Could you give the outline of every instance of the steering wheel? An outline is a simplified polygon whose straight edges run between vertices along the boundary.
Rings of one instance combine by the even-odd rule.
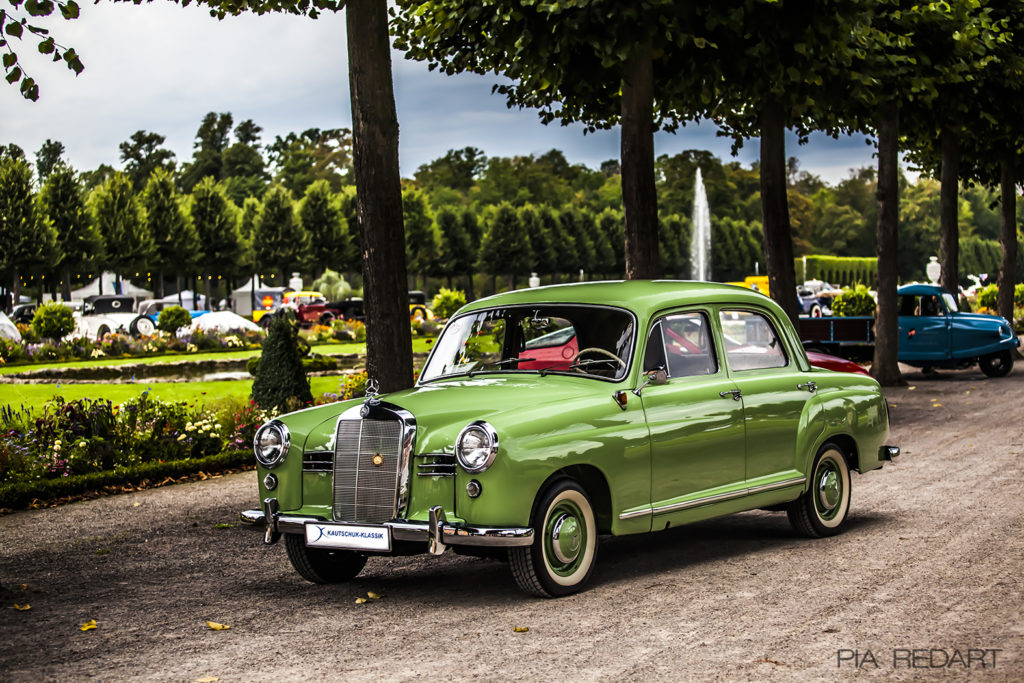
[[[591,352],[608,357],[616,362],[620,367],[625,368],[626,364],[622,359],[613,353],[605,349],[597,347],[588,347],[578,351],[572,359],[570,365],[575,364],[583,354]],[[582,372],[582,371],[578,366],[575,370]]]

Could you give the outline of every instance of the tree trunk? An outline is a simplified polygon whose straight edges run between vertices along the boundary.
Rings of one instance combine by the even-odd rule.
[[[653,72],[652,43],[650,38],[629,57],[625,65],[622,86],[621,158],[623,202],[625,221],[624,228],[626,279],[651,279],[659,276],[657,201],[654,172],[653,113]]]
[[[65,302],[71,302],[71,271],[69,265],[65,265],[63,271],[62,295]]]
[[[878,292],[875,322],[875,344],[871,373],[882,386],[893,386],[905,384],[900,372],[897,359],[899,339],[897,306],[898,268],[898,161],[899,111],[897,103],[890,103],[884,107],[878,127],[878,175],[877,186],[878,216],[876,234],[877,240]]]
[[[182,282],[181,272],[177,271],[175,275],[176,286],[178,301],[179,306],[184,307],[182,292],[181,282]]]
[[[469,271],[467,275],[467,298],[470,302],[475,300],[474,281],[474,272]]]
[[[1001,220],[1000,241],[1002,253],[1002,261],[998,279],[998,287],[997,310],[998,314],[1013,323],[1015,285],[1016,279],[1017,237],[1016,214],[1016,174],[1013,157],[1008,155],[1001,162]]]
[[[157,277],[155,287],[155,298],[161,299],[165,296],[164,277],[164,272],[162,268],[157,270]]]
[[[767,99],[763,104],[761,116],[760,178],[761,200],[764,236],[764,250],[771,297],[778,303],[794,325],[798,324],[799,310],[797,306],[793,248],[786,188],[785,127],[785,115],[781,103],[773,99]]]
[[[18,269],[14,268],[12,272],[11,304],[12,308],[20,303],[20,275]]]
[[[958,194],[960,155],[960,135],[945,127],[941,134],[941,203],[940,242],[941,286],[957,297],[959,292],[958,259],[959,252],[958,207]]]
[[[211,276],[208,272],[203,274],[205,302],[205,310],[212,310],[211,305],[212,294],[211,281]]]
[[[191,281],[192,299],[192,310],[200,310],[200,307],[198,299],[198,289],[199,279],[196,275],[191,275],[189,279]]]
[[[366,317],[368,376],[378,381],[382,392],[391,392],[410,387],[413,379],[412,344],[409,318],[405,237],[398,156],[399,133],[392,81],[386,0],[349,0],[346,10],[350,85],[353,126],[353,165],[357,191],[356,195],[357,213],[363,239],[364,302]]]

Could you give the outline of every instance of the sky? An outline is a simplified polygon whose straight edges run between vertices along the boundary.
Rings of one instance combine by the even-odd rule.
[[[206,112],[231,112],[236,123],[250,118],[263,128],[263,143],[272,142],[275,136],[315,128],[351,127],[344,14],[325,14],[316,20],[286,15],[228,17],[220,22],[201,7],[167,4],[82,3],[80,19],[68,22],[52,18],[48,24],[58,43],[75,48],[86,67],[81,77],[37,54],[34,40],[15,45],[22,63],[40,86],[39,102],[23,101],[16,89],[0,81],[0,144],[13,142],[32,155],[48,137],[63,142],[72,166],[84,171],[105,163],[120,169],[118,145],[138,129],[161,133],[180,164],[190,159],[196,131]],[[468,74],[447,77],[393,52],[393,68],[400,133],[400,164],[403,177],[411,177],[419,166],[444,155],[446,151],[473,145],[489,156],[540,154],[557,147],[570,162],[594,166],[619,156],[619,130],[583,135],[582,126],[543,125],[534,110],[507,109],[503,96],[490,94],[497,77]],[[818,134],[802,147],[789,135],[786,155],[799,157],[800,167],[833,184],[848,176],[851,169],[874,164],[873,149],[862,135],[835,140]],[[674,134],[656,134],[655,153],[673,155],[687,149],[707,149],[724,160],[731,160],[729,140],[717,136],[712,123],[688,124]],[[758,142],[752,139],[735,158],[746,165],[758,158]]]

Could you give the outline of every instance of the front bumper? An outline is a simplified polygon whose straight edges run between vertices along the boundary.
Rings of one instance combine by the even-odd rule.
[[[393,540],[427,543],[428,551],[433,554],[442,554],[447,545],[481,546],[488,547],[517,547],[528,546],[533,543],[534,531],[529,527],[481,527],[447,522],[442,507],[436,506],[430,510],[429,522],[395,519],[380,525],[390,530]],[[254,525],[267,524],[265,541],[268,544],[276,543],[282,533],[291,534],[304,534],[306,522],[331,522],[319,516],[282,515],[278,511],[276,499],[269,498],[264,501],[264,510],[245,510],[240,513],[241,521]]]

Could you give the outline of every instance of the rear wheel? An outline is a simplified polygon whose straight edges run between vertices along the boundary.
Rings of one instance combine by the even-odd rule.
[[[97,331],[97,340],[101,340],[110,333],[110,328],[106,325],[101,325]]]
[[[422,322],[427,320],[427,313],[425,308],[421,306],[415,306],[411,311],[411,319],[417,321]]]
[[[341,583],[355,578],[365,566],[366,556],[352,551],[309,548],[305,545],[304,535],[292,534],[285,534],[285,545],[288,557],[292,565],[299,574],[308,581],[320,584]]]
[[[534,532],[534,543],[527,547],[517,547],[509,550],[509,559],[513,575],[519,588],[529,594],[541,597],[553,597],[571,594],[581,589],[588,580],[595,563],[597,548],[597,526],[591,504],[584,490],[573,480],[567,478],[554,481],[542,494],[534,510],[532,524]]]
[[[1013,367],[1013,360],[1012,353],[1008,350],[1004,350],[981,358],[979,362],[979,367],[986,376],[991,377],[1003,377],[1009,374]]]
[[[326,326],[330,326],[333,322],[335,318],[334,314],[330,312],[324,312],[321,316],[319,320],[319,324]]]
[[[811,470],[812,474],[809,489],[787,507],[787,514],[791,524],[798,533],[807,537],[818,538],[838,534],[843,530],[848,514],[851,490],[851,480],[849,468],[843,451],[836,443],[828,442],[822,446]]]

